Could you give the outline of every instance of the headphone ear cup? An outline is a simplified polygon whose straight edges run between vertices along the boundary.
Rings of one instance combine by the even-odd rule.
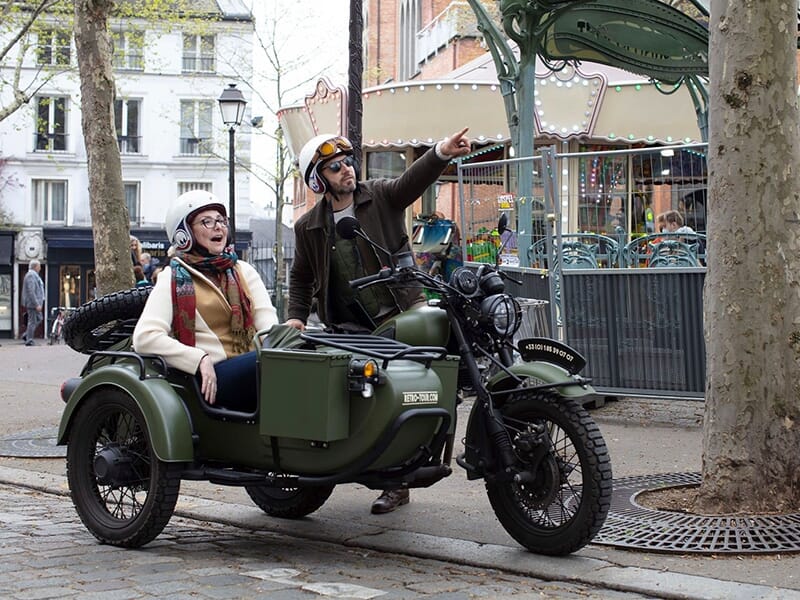
[[[192,236],[184,219],[177,228],[172,241],[177,251],[187,251],[192,245]]]
[[[317,166],[315,166],[308,179],[308,186],[314,193],[319,194],[324,194],[326,190],[327,186],[325,181],[319,174],[317,170]]]

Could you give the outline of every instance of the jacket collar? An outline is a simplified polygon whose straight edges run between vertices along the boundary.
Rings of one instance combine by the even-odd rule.
[[[323,196],[311,210],[308,222],[308,229],[321,229],[325,227],[330,204],[327,196]],[[370,195],[365,195],[360,193],[360,185],[354,193],[354,206],[359,206],[371,201]]]

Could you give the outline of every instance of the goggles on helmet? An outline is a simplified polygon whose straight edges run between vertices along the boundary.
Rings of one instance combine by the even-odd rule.
[[[352,145],[348,139],[340,136],[338,136],[322,143],[317,149],[311,162],[313,164],[320,160],[324,160],[333,156],[339,152],[348,152],[352,153],[353,149]]]

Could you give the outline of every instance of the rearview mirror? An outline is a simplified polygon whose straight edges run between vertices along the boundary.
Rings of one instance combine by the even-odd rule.
[[[349,240],[354,239],[361,228],[357,219],[351,216],[344,216],[336,224],[336,230],[339,236]]]

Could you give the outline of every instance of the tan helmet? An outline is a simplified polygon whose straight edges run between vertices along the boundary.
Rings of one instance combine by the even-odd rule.
[[[193,213],[206,208],[217,208],[226,218],[228,212],[226,204],[221,201],[212,193],[204,190],[192,190],[179,196],[168,209],[165,221],[165,229],[171,244],[179,251],[187,251],[191,249],[194,241],[190,226],[187,222],[187,218]]]
[[[327,183],[324,178],[319,172],[319,167],[321,163],[339,154],[353,155],[353,145],[346,137],[329,134],[322,134],[314,137],[303,146],[298,158],[299,170],[305,182],[314,193],[323,194],[327,191]]]

